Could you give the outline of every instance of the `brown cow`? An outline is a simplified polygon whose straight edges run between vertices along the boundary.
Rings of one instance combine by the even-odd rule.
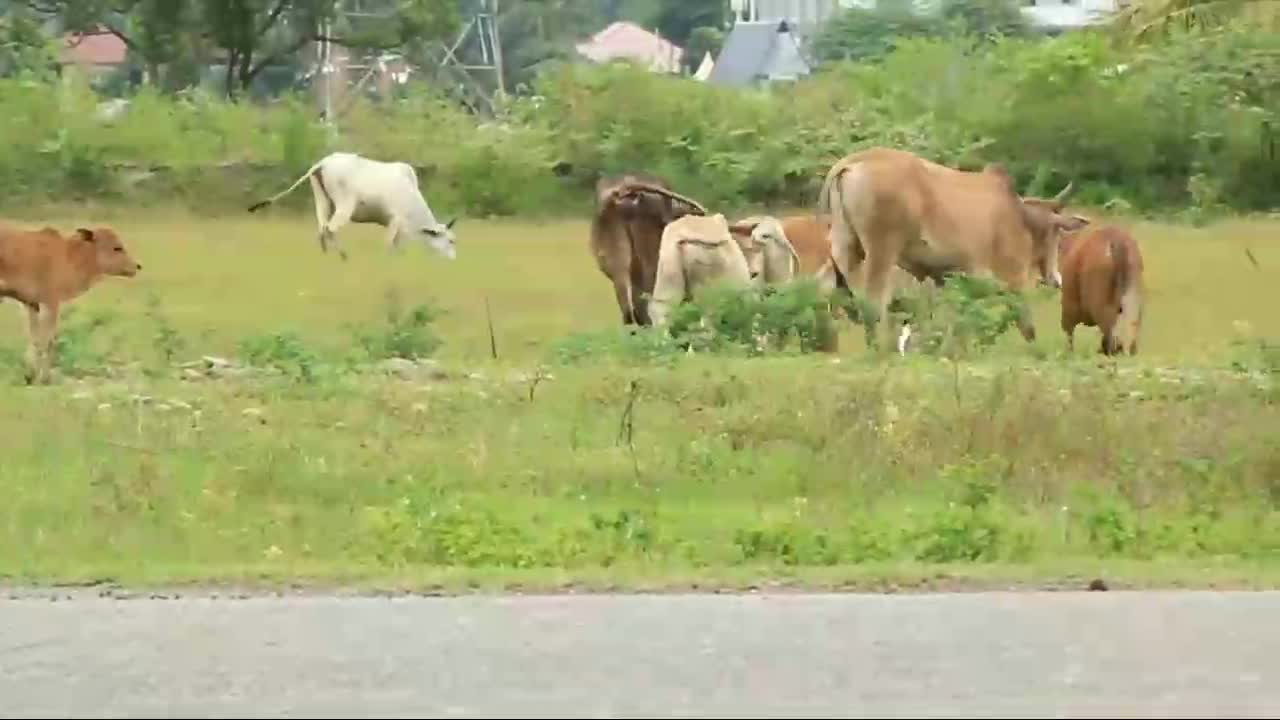
[[[611,281],[624,325],[636,324],[644,326],[652,324],[648,309],[648,298],[653,292],[663,229],[672,221],[686,215],[706,215],[706,209],[697,202],[671,191],[663,180],[654,176],[640,173],[600,179],[596,186],[596,207],[591,227],[590,246],[600,271]]]
[[[1071,221],[1057,213],[1072,188],[1071,183],[1053,200],[1026,203],[1014,190],[1009,176],[999,166],[989,165],[979,172],[963,171],[936,164],[909,152],[879,147],[848,155],[832,165],[825,178],[819,202],[819,213],[832,212],[831,253],[839,272],[847,279],[856,265],[868,297],[884,318],[892,292],[891,274],[895,264],[919,279],[930,278],[940,284],[948,271],[995,277],[1012,291],[1022,293],[1034,282],[1033,271],[1056,286],[1060,284],[1057,247],[1058,231]],[[1033,341],[1036,333],[1028,312],[1019,317],[1018,326],[1026,341]]]
[[[1089,228],[1064,236],[1060,245],[1062,281],[1061,314],[1062,327],[1067,336],[1069,349],[1074,350],[1074,331],[1077,325],[1099,328],[1102,337],[1100,351],[1103,355],[1115,355],[1127,349],[1130,355],[1136,354],[1141,323],[1143,318],[1145,286],[1143,274],[1144,266],[1141,250],[1131,234],[1115,225]]]
[[[84,294],[104,276],[134,277],[141,269],[123,246],[115,231],[108,227],[80,228],[66,238],[50,226],[36,231],[0,226],[0,298],[13,298],[27,307],[29,321],[28,382],[47,383],[50,375],[51,349],[56,333],[60,306]]]

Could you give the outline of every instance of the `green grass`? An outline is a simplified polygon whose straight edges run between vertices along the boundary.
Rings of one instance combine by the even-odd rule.
[[[1142,356],[1113,363],[1096,359],[1096,330],[1079,330],[1076,357],[1065,357],[1052,296],[1036,300],[1039,342],[1031,349],[1012,331],[989,354],[958,364],[923,356],[886,360],[863,350],[860,331],[845,323],[840,354],[743,359],[698,355],[644,363],[596,355],[569,366],[550,363],[554,346],[573,333],[611,331],[618,323],[611,290],[586,251],[586,222],[461,222],[458,260],[451,264],[416,246],[392,256],[375,228],[350,228],[341,235],[351,262],[320,254],[310,218],[279,214],[210,220],[172,214],[115,210],[40,219],[65,227],[110,219],[146,270],[135,281],[109,280],[76,303],[63,334],[69,377],[50,387],[0,386],[6,501],[0,508],[0,576],[18,584],[111,579],[117,583],[346,583],[382,587],[742,587],[775,579],[807,586],[1025,584],[1104,574],[1123,583],[1273,585],[1280,556],[1280,412],[1274,362],[1232,345],[1237,338],[1280,338],[1277,222],[1237,220],[1199,229],[1137,225],[1147,262],[1149,295]],[[430,329],[443,343],[436,354],[448,377],[406,379],[352,367],[355,325],[374,338],[390,337],[384,317],[388,291],[407,309],[428,302],[444,312]],[[252,349],[292,373],[183,382],[171,366],[207,354],[241,357]],[[21,313],[15,308],[0,350],[11,358],[23,348]],[[368,347],[432,347],[410,326],[398,326],[397,341]],[[491,310],[500,359],[491,360],[485,299]],[[83,323],[104,312],[111,318],[90,332]]]

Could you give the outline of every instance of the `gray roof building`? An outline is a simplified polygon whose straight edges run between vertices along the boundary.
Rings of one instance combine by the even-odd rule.
[[[812,68],[801,52],[798,41],[787,22],[763,22],[741,21],[734,24],[706,82],[728,86],[751,86],[766,82],[793,80],[809,74]]]

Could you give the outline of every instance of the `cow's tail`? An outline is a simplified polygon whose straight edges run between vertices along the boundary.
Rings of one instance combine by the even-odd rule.
[[[1127,237],[1116,232],[1109,237],[1108,245],[1113,265],[1112,284],[1113,301],[1119,310],[1116,320],[1116,329],[1122,332],[1124,337],[1131,342],[1136,339],[1131,336],[1137,332],[1137,326],[1141,311],[1142,299],[1138,290],[1133,261]]]
[[[833,164],[826,174],[817,200],[816,213],[819,217],[832,214],[832,192],[844,172],[849,168],[845,158]]]
[[[279,193],[265,200],[256,203],[248,207],[248,212],[252,213],[266,206],[271,204],[290,193],[316,172],[323,162],[323,159],[318,161],[304,173],[292,184],[287,188]]]

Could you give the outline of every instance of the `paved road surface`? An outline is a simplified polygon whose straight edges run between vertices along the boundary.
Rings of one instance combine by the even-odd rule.
[[[1280,715],[1280,593],[1144,593],[1114,592],[929,595],[567,596],[428,598],[293,597],[245,599],[190,598],[177,600],[23,599],[0,601],[0,716],[476,716],[862,716],[1275,716]]]

